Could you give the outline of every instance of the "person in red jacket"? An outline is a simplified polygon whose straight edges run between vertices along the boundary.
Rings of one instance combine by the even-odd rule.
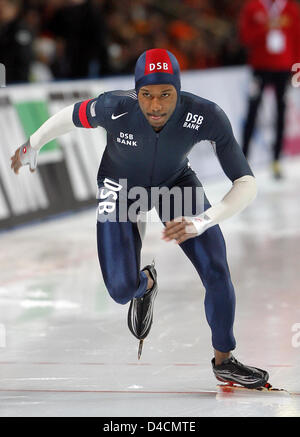
[[[239,27],[241,42],[246,47],[248,55],[248,63],[252,69],[253,81],[249,98],[249,107],[243,134],[243,150],[246,157],[249,151],[249,146],[255,125],[258,108],[266,85],[272,85],[275,91],[277,107],[276,133],[273,148],[273,160],[272,165],[274,178],[282,178],[279,162],[282,151],[286,105],[285,96],[291,73],[293,64],[300,62],[300,12],[298,4],[293,0],[248,0],[245,4],[241,12]]]

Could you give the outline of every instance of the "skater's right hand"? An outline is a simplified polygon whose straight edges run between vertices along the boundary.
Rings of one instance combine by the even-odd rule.
[[[37,158],[38,152],[34,149],[31,146],[29,140],[28,141],[16,150],[14,155],[11,158],[11,167],[13,171],[17,174],[19,173],[19,170],[22,166],[29,165],[30,171],[33,172],[35,171],[37,164]]]

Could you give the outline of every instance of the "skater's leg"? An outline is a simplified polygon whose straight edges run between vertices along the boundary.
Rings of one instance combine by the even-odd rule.
[[[127,192],[123,193],[123,187],[121,190],[116,181],[110,181],[110,187],[116,187],[120,190],[114,192],[114,202],[107,203],[107,195],[108,185],[104,186],[102,181],[99,181],[99,201],[97,217],[97,240],[98,256],[104,281],[108,291],[112,298],[118,303],[125,304],[135,297],[143,296],[152,280],[148,280],[147,272],[140,271],[140,260],[142,244],[142,239],[145,223],[139,223],[138,220],[134,221],[120,221],[120,214],[121,204],[127,196]]]
[[[182,249],[189,258],[195,267],[200,277],[205,288],[205,307],[206,317],[212,332],[212,343],[215,350],[223,353],[227,353],[235,348],[235,341],[233,333],[233,328],[235,308],[235,295],[227,262],[225,242],[219,226],[214,226],[206,231],[200,236],[187,240],[180,245]],[[193,214],[197,215],[210,207],[200,182],[193,171],[189,170],[183,179],[177,180],[173,187],[180,187],[182,192],[182,210],[186,209],[187,203],[192,203]],[[175,218],[174,213],[175,208],[173,199],[171,197],[170,206],[170,219]],[[158,211],[163,223],[161,205],[159,205]],[[191,192],[183,189],[187,187],[191,187]],[[192,196],[187,200],[186,195]]]
[[[286,90],[290,74],[287,72],[279,72],[274,78],[275,92],[277,108],[276,129],[275,141],[273,147],[273,158],[274,162],[278,161],[280,158],[283,143],[284,127],[285,122],[286,102]]]
[[[215,356],[212,360],[212,368],[217,379],[227,382],[234,382],[249,388],[267,386],[268,372],[264,370],[243,365],[234,358],[231,352],[235,348],[236,344],[233,332],[233,327],[235,312],[235,294],[229,271],[226,254],[226,247],[220,227],[216,225],[208,229],[201,235],[195,238],[191,238],[180,244],[181,248],[193,263],[205,287],[205,307],[206,317],[212,332],[212,344],[214,348]],[[177,181],[175,186],[186,187],[192,187],[192,195],[191,199],[193,214],[197,215],[211,207],[204,193],[200,194],[196,187],[202,187],[194,172],[191,170],[186,173],[184,177]],[[186,191],[182,190],[184,200],[186,200]],[[170,210],[170,215],[175,211]],[[174,214],[170,219],[175,218]]]
[[[212,344],[216,352],[216,357],[219,359],[222,355],[217,356],[218,352],[227,353],[235,348],[236,344],[233,332],[233,328],[235,312],[235,294],[227,262],[225,242],[219,226],[214,226],[206,231],[198,237],[187,240],[180,245],[182,249],[189,258],[195,267],[200,277],[205,288],[205,311],[207,320],[212,332]]]
[[[98,256],[105,284],[110,295],[117,303],[124,304],[130,302],[127,319],[129,328],[133,335],[140,340],[138,355],[140,359],[143,341],[150,331],[153,317],[153,302],[157,293],[156,271],[153,264],[147,266],[140,272],[140,262],[142,242],[145,232],[146,223],[143,219],[145,211],[136,211],[134,218],[131,211],[129,218],[128,209],[130,203],[127,198],[128,194],[116,181],[111,181],[104,186],[100,185],[98,195],[99,201],[97,217],[97,236]],[[115,201],[107,201],[108,193],[108,188],[115,189],[111,196]]]
[[[264,76],[258,72],[254,72],[253,74],[250,91],[248,104],[248,108],[245,125],[244,127],[242,144],[243,152],[247,158],[249,154],[249,147],[250,143],[253,133],[256,121],[258,109],[261,102],[263,90],[265,86]]]

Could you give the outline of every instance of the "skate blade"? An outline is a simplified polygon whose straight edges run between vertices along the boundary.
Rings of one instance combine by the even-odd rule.
[[[269,383],[266,383],[265,386],[256,388],[249,388],[233,383],[225,383],[223,384],[218,384],[217,387],[224,393],[243,392],[247,393],[254,392],[277,393],[290,394],[287,390],[272,387]]]
[[[142,353],[143,343],[143,341],[145,340],[141,339],[143,340],[140,340],[138,350],[138,359],[139,361]]]

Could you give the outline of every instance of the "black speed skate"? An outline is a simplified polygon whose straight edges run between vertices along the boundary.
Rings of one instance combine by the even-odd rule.
[[[145,266],[142,270],[148,270],[154,283],[151,289],[147,291],[142,297],[138,298],[133,298],[131,301],[128,312],[128,326],[130,331],[136,338],[140,340],[138,355],[140,359],[143,344],[143,340],[146,338],[150,331],[152,325],[153,317],[153,313],[154,301],[157,294],[158,289],[157,284],[157,273],[154,267],[154,262],[151,263],[153,264]]]
[[[220,381],[231,384],[238,384],[246,388],[251,389],[256,389],[262,387],[267,387],[271,385],[267,383],[269,376],[268,372],[264,370],[244,365],[239,362],[231,355],[228,359],[226,359],[219,365],[215,365],[215,358],[212,359],[212,365],[214,374],[216,378]]]

